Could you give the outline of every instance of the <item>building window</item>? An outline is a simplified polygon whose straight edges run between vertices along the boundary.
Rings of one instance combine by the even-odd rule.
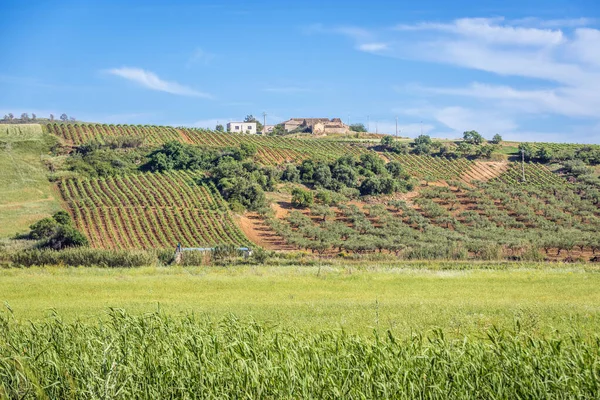
[[[236,125],[235,128],[235,130],[239,130],[240,128],[240,127]]]
[[[253,128],[253,126],[249,125],[248,128],[248,130],[252,130]]]

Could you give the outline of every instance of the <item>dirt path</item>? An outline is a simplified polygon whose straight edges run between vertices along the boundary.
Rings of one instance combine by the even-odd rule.
[[[268,250],[289,251],[294,250],[294,247],[286,244],[283,239],[276,234],[256,213],[247,213],[242,216],[236,218],[241,229],[248,239],[252,242]]]

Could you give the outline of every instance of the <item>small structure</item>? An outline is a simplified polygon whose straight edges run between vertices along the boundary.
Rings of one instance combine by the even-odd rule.
[[[275,128],[275,125],[265,125],[264,124],[262,133],[264,134],[268,134],[272,133]]]
[[[292,118],[284,122],[283,123],[284,129],[288,132],[296,130],[306,131],[317,135],[336,134],[345,134],[349,132],[349,126],[343,123],[340,118],[335,118],[331,119],[325,118]]]
[[[237,133],[241,133],[256,134],[257,132],[257,126],[256,122],[231,122],[227,123],[227,131],[230,132]]]

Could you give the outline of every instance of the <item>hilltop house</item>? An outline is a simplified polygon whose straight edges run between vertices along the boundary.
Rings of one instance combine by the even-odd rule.
[[[256,122],[231,122],[227,123],[227,130],[228,132],[239,133],[243,133],[256,134],[257,132],[257,126]]]
[[[331,134],[344,134],[349,132],[349,126],[343,123],[340,118],[335,118],[331,119],[325,118],[292,118],[282,123],[286,131],[289,132],[299,129],[304,131],[308,131],[316,135]]]

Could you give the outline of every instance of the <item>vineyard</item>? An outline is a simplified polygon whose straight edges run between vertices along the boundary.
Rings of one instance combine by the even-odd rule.
[[[541,164],[535,163],[527,163],[523,164],[519,163],[510,163],[507,170],[494,180],[511,185],[518,184],[522,184],[539,186],[543,187],[553,185],[564,185],[567,183],[564,179],[548,170],[548,168]],[[524,170],[525,182],[523,182],[523,168]]]
[[[265,137],[258,135],[253,135],[215,132],[205,129],[177,128],[162,126],[83,124],[70,124],[55,123],[45,126],[49,133],[59,137],[74,145],[79,145],[91,141],[104,142],[109,139],[120,137],[142,137],[146,146],[157,146],[172,140],[205,147],[216,148],[236,147],[243,143],[251,143],[257,147],[257,160],[268,165],[275,165],[285,162],[300,161],[307,158],[316,158],[326,160],[332,160],[348,154],[359,156],[368,151],[364,145],[348,141],[342,142],[330,140],[318,140],[277,137]]]
[[[419,155],[386,153],[386,156],[392,161],[398,161],[406,172],[412,176],[430,181],[460,179],[473,165],[474,163],[464,158],[456,159],[448,159],[448,158]]]
[[[130,249],[173,248],[178,242],[187,247],[212,246],[222,244],[245,245],[248,241],[238,228],[228,210],[228,206],[211,184],[197,183],[201,175],[189,172],[178,171],[167,173],[149,173],[102,179],[70,179],[59,182],[59,187],[78,228],[89,238],[92,247],[111,249]]]
[[[556,143],[534,142],[530,142],[529,145],[535,152],[541,148],[545,148],[555,152],[566,151],[576,151],[586,149],[600,150],[600,145],[588,144],[561,143]]]

